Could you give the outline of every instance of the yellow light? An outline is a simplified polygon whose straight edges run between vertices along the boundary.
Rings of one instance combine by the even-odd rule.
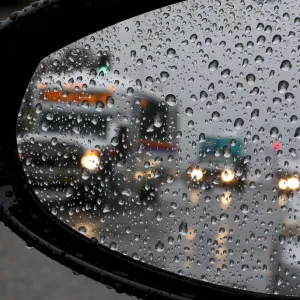
[[[288,188],[288,181],[284,179],[280,179],[278,185],[278,187],[282,190],[284,190]]]
[[[45,88],[45,84],[41,83],[38,83],[37,86],[39,89],[44,89]]]
[[[291,189],[298,189],[299,187],[299,179],[294,177],[290,178],[289,178],[287,182],[288,183],[288,187]]]
[[[221,206],[222,209],[227,209],[230,204],[232,200],[232,197],[231,192],[224,192],[221,196],[220,198]]]
[[[135,179],[137,180],[141,180],[144,175],[142,171],[137,171],[134,176]]]
[[[93,150],[86,152],[84,156],[82,157],[81,161],[81,165],[85,168],[89,170],[94,170],[99,167],[100,163],[100,159],[99,154],[95,151],[91,151]]]
[[[227,169],[223,171],[221,175],[221,179],[225,182],[229,182],[233,180],[234,178],[234,172],[232,170],[228,169]]]
[[[202,179],[203,177],[203,171],[200,169],[195,168],[191,173],[191,178],[194,179],[194,178],[198,181]]]
[[[146,172],[140,171],[136,171],[134,175],[134,178],[139,181],[142,180],[142,179],[145,175],[147,179],[153,179],[155,176],[153,170],[149,170]]]
[[[191,200],[192,204],[197,205],[199,203],[200,199],[200,190],[192,190],[191,193]]]
[[[196,235],[195,230],[194,231],[191,227],[190,229],[189,227],[187,235],[185,236],[187,240],[191,241],[194,240],[195,236]]]

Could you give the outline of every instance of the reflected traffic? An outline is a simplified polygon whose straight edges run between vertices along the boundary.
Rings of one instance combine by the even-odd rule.
[[[225,286],[271,294],[300,295],[300,288],[297,282],[299,270],[299,202],[300,177],[299,140],[297,91],[299,78],[298,43],[293,34],[300,22],[297,17],[287,17],[284,10],[299,11],[299,5],[292,1],[283,7],[274,1],[230,5],[203,0],[203,6],[191,1],[147,14],[140,20],[128,20],[79,41],[44,59],[38,67],[29,85],[19,114],[17,138],[20,158],[25,173],[38,198],[51,213],[82,235],[136,260],[185,276]],[[257,23],[258,16],[264,20]],[[178,16],[180,6],[182,18]],[[106,40],[106,36],[117,38]]]

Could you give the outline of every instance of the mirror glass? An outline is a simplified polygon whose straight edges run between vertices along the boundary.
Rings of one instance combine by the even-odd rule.
[[[298,1],[199,0],[183,2],[138,16],[92,34],[52,54],[41,61],[28,85],[19,114],[17,126],[17,139],[20,158],[28,181],[43,204],[56,217],[81,234],[134,259],[180,275],[225,286],[265,293],[300,296],[299,272],[300,268],[300,197],[299,152],[300,146],[299,101],[297,97],[299,89],[300,9]]]

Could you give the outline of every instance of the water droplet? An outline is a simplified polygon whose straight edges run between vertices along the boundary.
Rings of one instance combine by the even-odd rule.
[[[281,70],[285,71],[289,71],[292,67],[292,65],[290,61],[288,60],[284,60],[283,62],[282,60],[281,67],[280,65]]]
[[[165,98],[165,100],[169,106],[175,106],[177,104],[177,100],[175,96],[172,94],[168,94]]]
[[[122,195],[129,196],[127,197],[131,196],[132,193],[130,189],[125,189],[122,191]]]
[[[258,55],[257,57],[256,55],[255,62],[258,63],[263,63],[264,62],[264,58],[262,56]]]
[[[106,99],[107,105],[109,108],[113,108],[114,104],[114,99],[110,96],[109,95]]]
[[[171,48],[170,47],[167,51],[167,55],[169,58],[173,58],[176,53],[175,49]]]
[[[249,211],[249,209],[247,205],[246,204],[242,204],[240,207],[240,210],[244,213],[248,213]]]
[[[53,137],[51,140],[51,145],[55,146],[56,145],[58,141],[56,137]]]
[[[202,101],[206,101],[206,100],[208,96],[207,92],[205,91],[201,91],[200,94],[200,100]]]
[[[298,127],[295,131],[294,137],[298,139],[300,139],[300,127]]]
[[[261,44],[265,43],[266,39],[265,36],[262,35],[257,38],[257,44],[259,45],[263,45]]]
[[[279,82],[278,87],[278,92],[282,94],[284,94],[287,90],[289,86],[289,83],[287,81],[283,80]]]
[[[158,128],[159,128],[161,127],[163,123],[163,119],[160,113],[157,113],[154,117],[154,126]]]
[[[155,249],[159,252],[165,251],[164,250],[164,244],[160,241],[158,241],[155,245]]]
[[[72,187],[68,187],[66,191],[66,197],[71,197],[74,193],[74,191]]]
[[[259,116],[259,109],[254,109],[251,113],[251,119],[257,119]]]
[[[282,37],[279,35],[274,35],[274,36],[272,40],[273,44],[277,45],[278,44],[282,41]]]
[[[188,231],[188,225],[186,221],[182,221],[179,226],[179,233],[183,235],[186,235]]]
[[[224,78],[227,78],[230,74],[230,70],[228,69],[226,69],[221,72],[221,76]]]
[[[216,60],[214,60],[210,62],[208,66],[209,70],[212,71],[216,71],[219,65],[219,62]]]
[[[188,116],[192,116],[193,114],[193,109],[189,107],[186,108],[186,113]]]
[[[219,119],[220,115],[221,114],[217,111],[214,111],[212,114],[213,121],[214,119],[215,121]]]
[[[277,127],[273,127],[270,129],[270,133],[271,137],[277,137],[279,133],[279,129]]]
[[[190,37],[190,41],[193,43],[197,40],[198,36],[196,34],[192,34]]]
[[[36,113],[39,114],[42,112],[42,105],[43,104],[39,103],[37,104],[36,105]]]
[[[87,232],[87,230],[85,226],[80,226],[78,229],[78,230],[80,233],[85,235]]]
[[[206,141],[206,137],[204,133],[200,133],[199,138],[199,142],[202,143]]]
[[[169,78],[169,73],[165,71],[164,71],[160,73],[161,81],[164,82]]]
[[[119,140],[118,137],[114,137],[111,139],[111,143],[113,146],[117,146],[119,144]]]
[[[254,85],[255,83],[256,78],[254,74],[249,74],[246,76],[246,80],[249,85]]]
[[[117,249],[118,248],[116,243],[114,242],[112,242],[109,246],[110,249],[116,251]]]
[[[237,118],[234,123],[234,127],[237,129],[238,129],[242,128],[244,124],[244,120],[240,118]]]

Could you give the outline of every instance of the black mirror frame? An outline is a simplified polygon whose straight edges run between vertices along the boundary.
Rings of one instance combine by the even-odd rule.
[[[232,299],[273,298],[282,299],[288,297],[259,294],[215,285],[181,276],[141,263],[94,242],[71,229],[51,215],[43,206],[28,184],[19,159],[16,140],[16,122],[19,109],[27,86],[38,64],[43,58],[67,45],[92,33],[124,20],[146,12],[179,2],[178,0],[155,0],[142,2],[135,0],[44,0],[33,4],[20,12],[13,13],[10,18],[0,24],[0,48],[1,70],[0,74],[2,106],[0,113],[1,136],[0,141],[0,219],[14,232],[26,241],[28,245],[36,248],[43,253],[77,272],[85,275],[112,287],[118,292],[122,292],[142,298],[198,299],[208,297],[228,297]]]

